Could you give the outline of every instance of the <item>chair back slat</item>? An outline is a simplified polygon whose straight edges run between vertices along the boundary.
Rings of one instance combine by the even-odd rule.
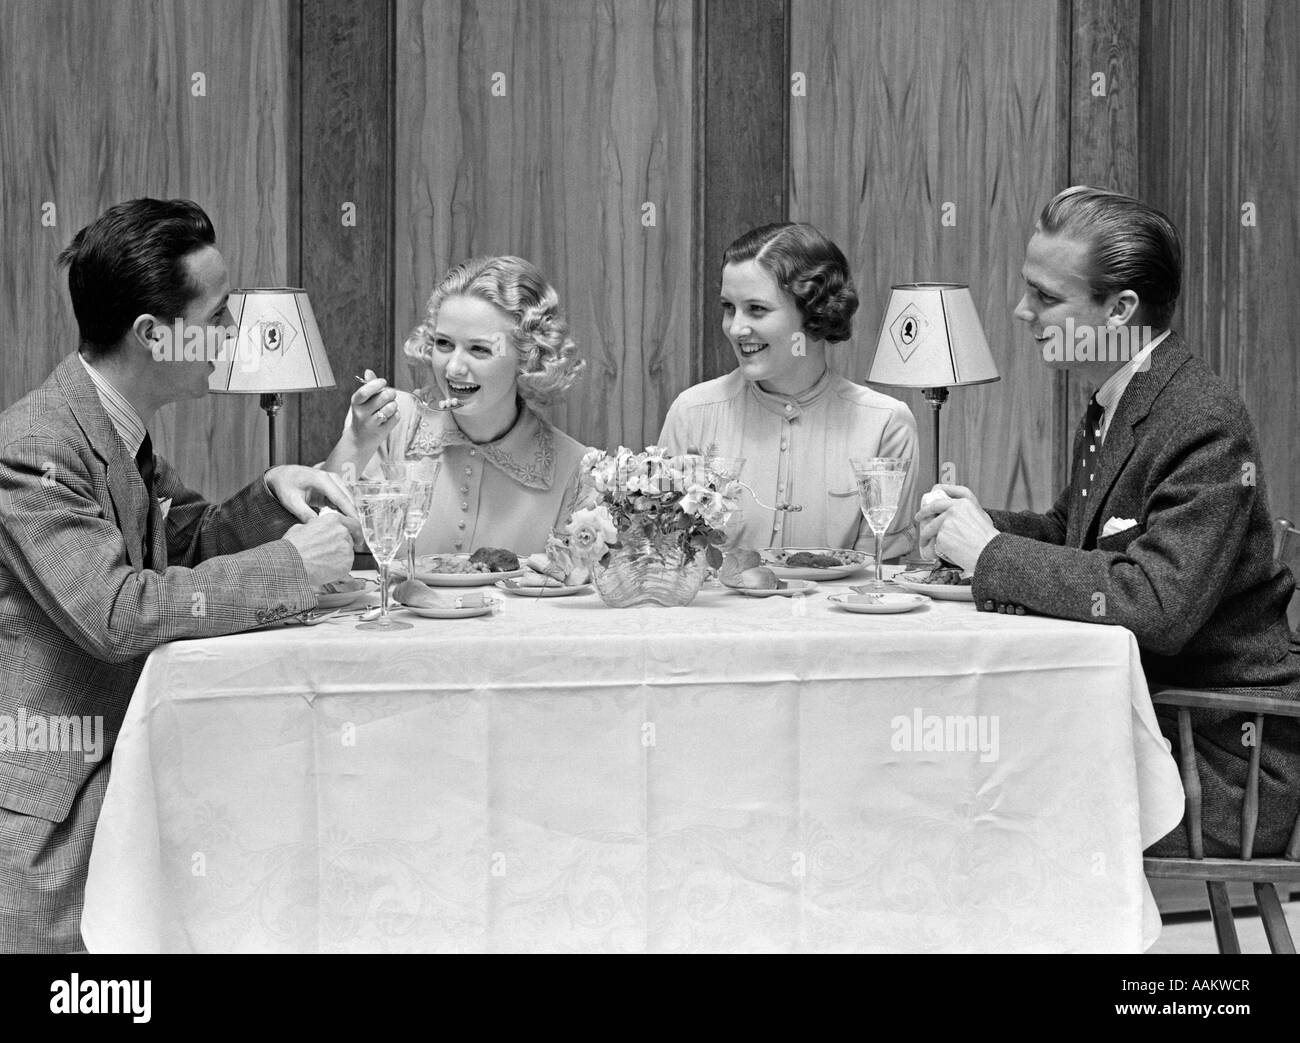
[[[1186,825],[1190,856],[1201,860],[1204,856],[1202,824],[1201,791],[1189,709],[1180,706],[1178,710],[1178,723],[1180,743],[1180,770],[1187,804]]]
[[[1241,819],[1241,859],[1246,860],[1251,859],[1258,820],[1259,800],[1258,796],[1259,784],[1261,750],[1264,739],[1264,716],[1257,713],[1254,717],[1254,741],[1251,749],[1246,786],[1244,792]]]
[[[1285,851],[1283,857],[1290,861],[1300,861],[1300,815],[1298,815]]]

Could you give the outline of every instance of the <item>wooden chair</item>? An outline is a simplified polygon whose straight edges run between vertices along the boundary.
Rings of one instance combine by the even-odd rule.
[[[1296,954],[1296,947],[1288,928],[1276,888],[1278,882],[1300,880],[1300,815],[1294,825],[1282,857],[1254,859],[1253,846],[1257,823],[1260,750],[1265,739],[1265,717],[1270,716],[1300,718],[1300,701],[1235,695],[1211,691],[1175,688],[1153,690],[1152,703],[1177,708],[1181,774],[1186,796],[1185,822],[1191,858],[1145,858],[1144,866],[1147,877],[1201,880],[1206,884],[1219,953],[1236,954],[1241,952],[1228,893],[1229,882],[1251,883],[1270,949],[1275,954]],[[1256,742],[1251,752],[1241,815],[1241,849],[1239,858],[1204,858],[1201,793],[1192,734],[1191,709],[1228,709],[1254,715]],[[1281,519],[1276,527],[1275,558],[1289,565],[1294,574],[1300,574],[1300,531]],[[1300,644],[1295,614],[1298,600],[1293,593],[1290,616],[1293,644]]]

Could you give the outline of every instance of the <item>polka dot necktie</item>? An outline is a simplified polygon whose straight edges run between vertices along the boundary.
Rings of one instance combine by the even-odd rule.
[[[1102,423],[1104,411],[1095,394],[1090,399],[1084,419],[1086,449],[1081,458],[1080,465],[1083,471],[1080,482],[1082,488],[1081,495],[1086,499],[1097,471],[1100,447],[1102,442]]]

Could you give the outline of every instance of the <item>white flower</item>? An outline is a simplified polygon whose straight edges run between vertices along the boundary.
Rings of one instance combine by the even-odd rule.
[[[575,511],[564,530],[569,537],[569,545],[575,556],[590,560],[598,560],[605,554],[608,544],[617,541],[617,530],[607,509],[603,505],[591,509]]]

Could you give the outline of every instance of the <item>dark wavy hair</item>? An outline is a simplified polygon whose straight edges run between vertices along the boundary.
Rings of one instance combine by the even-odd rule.
[[[804,331],[812,338],[835,342],[847,340],[852,335],[852,319],[860,303],[845,256],[835,243],[813,226],[801,223],[784,222],[765,225],[745,233],[728,246],[723,256],[722,266],[754,259],[795,300],[803,319]]]
[[[1039,230],[1049,235],[1064,234],[1090,244],[1089,285],[1096,303],[1128,288],[1140,298],[1137,318],[1159,330],[1169,326],[1181,290],[1181,244],[1178,230],[1163,212],[1128,195],[1086,186],[1074,186],[1059,193],[1043,208],[1038,223]]]
[[[68,267],[68,285],[83,347],[92,355],[107,353],[124,335],[139,315],[148,313],[165,322],[181,316],[199,291],[184,265],[186,255],[215,243],[215,231],[207,214],[191,200],[139,198],[114,205],[93,222],[80,230],[59,256],[58,265]]]

